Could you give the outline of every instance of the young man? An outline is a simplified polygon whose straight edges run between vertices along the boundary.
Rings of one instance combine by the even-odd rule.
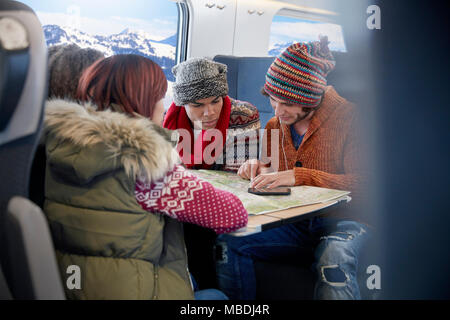
[[[356,127],[356,107],[336,93],[333,87],[327,86],[326,77],[336,64],[329,50],[327,38],[323,37],[320,41],[309,43],[296,43],[287,48],[272,64],[268,70],[263,91],[269,98],[276,115],[266,125],[267,145],[262,144],[267,153],[267,159],[246,161],[237,172],[241,177],[251,180],[251,186],[256,188],[307,185],[352,191],[353,202],[357,202],[362,187],[363,177],[361,154]],[[361,213],[346,207],[344,211],[327,216],[320,216],[245,237],[220,236],[216,244],[222,247],[223,256],[216,264],[219,287],[232,299],[255,299],[256,289],[253,259],[288,259],[292,261],[299,257],[302,248],[309,247],[313,249],[315,261],[313,267],[317,277],[314,295],[315,299],[359,299],[360,295],[357,280],[358,255],[368,236],[368,227],[361,222]],[[270,163],[277,156],[278,162]],[[272,140],[274,133],[279,136]]]
[[[204,58],[192,58],[175,66],[172,70],[176,80],[173,86],[174,101],[168,110],[164,120],[163,126],[168,129],[177,130],[180,136],[177,147],[183,164],[190,169],[224,170],[237,172],[240,166],[247,160],[256,157],[259,149],[259,137],[260,123],[258,109],[247,102],[235,100],[228,96],[227,72],[226,65]],[[200,227],[189,224],[184,225],[185,241],[189,259],[189,267],[194,277],[198,281],[199,287],[208,287],[215,286],[215,264],[213,254],[213,248],[216,238],[215,233]]]
[[[235,100],[228,96],[227,71],[226,65],[204,58],[192,58],[175,66],[172,70],[176,78],[173,88],[174,102],[170,107],[165,117],[163,127],[173,130],[177,129],[181,137],[177,144],[182,161],[188,168],[237,171],[240,166],[247,160],[257,156],[259,145],[259,131],[260,127],[259,114],[256,107],[247,102]]]

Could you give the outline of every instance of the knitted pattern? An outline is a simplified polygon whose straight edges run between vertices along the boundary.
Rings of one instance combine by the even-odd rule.
[[[269,94],[277,97],[289,102],[302,105],[306,107],[316,107],[320,102],[321,97],[327,84],[326,77],[335,65],[334,59],[328,48],[328,42],[327,37],[322,37],[319,41],[307,43],[295,43],[289,47],[277,57],[269,68],[266,74],[266,81],[263,89]]]
[[[226,75],[227,71],[227,65],[204,58],[192,58],[173,67],[172,71],[176,79],[175,83],[173,87],[174,103],[179,106],[182,106],[195,101],[209,97],[226,96],[228,93],[228,87]]]
[[[248,102],[234,99],[231,99],[231,113],[230,118],[229,129],[251,130],[260,129],[260,125],[259,114],[257,108]]]
[[[135,188],[135,195],[138,202],[144,210],[151,212],[158,212],[169,216],[183,222],[193,223],[204,227],[213,229],[217,234],[232,232],[247,225],[248,218],[248,214],[241,202],[236,196],[226,191],[214,188],[210,183],[201,180],[196,176],[179,165],[176,165],[173,171],[168,172],[164,178],[154,183],[146,183],[142,181],[137,181]]]
[[[228,171],[237,171],[244,162],[250,159],[258,157],[259,145],[259,131],[261,127],[260,122],[258,109],[248,102],[231,99],[231,110],[229,128],[228,128],[224,151],[221,160],[223,164],[223,168],[216,168]]]

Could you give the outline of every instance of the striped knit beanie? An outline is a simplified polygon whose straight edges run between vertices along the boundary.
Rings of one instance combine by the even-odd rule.
[[[266,81],[264,87],[265,92],[286,101],[312,108],[320,104],[320,101],[327,84],[326,77],[331,70],[334,69],[335,63],[334,59],[328,47],[328,37],[320,37],[320,41],[305,43],[295,43],[290,46],[276,58],[269,68],[266,74]]]

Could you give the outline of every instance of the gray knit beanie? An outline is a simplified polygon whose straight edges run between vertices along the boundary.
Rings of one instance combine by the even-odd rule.
[[[228,87],[226,74],[227,72],[227,66],[224,64],[216,62],[206,58],[192,58],[173,67],[172,72],[176,79],[173,89],[174,97],[174,103],[179,106],[182,106],[200,99],[216,96],[224,96],[228,94]]]
[[[104,58],[104,54],[97,50],[89,48],[82,49],[75,44],[51,46],[48,50],[49,85],[48,97],[75,99],[78,83],[79,80],[83,71],[99,59]]]

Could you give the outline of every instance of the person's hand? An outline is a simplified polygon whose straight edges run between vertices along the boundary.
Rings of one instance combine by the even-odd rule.
[[[274,188],[280,186],[295,186],[295,176],[293,170],[288,170],[286,171],[277,172],[269,173],[263,173],[255,177],[251,182],[250,187],[258,189],[264,188],[264,187],[269,189]]]
[[[255,159],[250,159],[252,160],[248,160],[242,164],[237,173],[240,177],[249,180],[251,180],[261,173],[262,165],[262,164],[259,160]]]

